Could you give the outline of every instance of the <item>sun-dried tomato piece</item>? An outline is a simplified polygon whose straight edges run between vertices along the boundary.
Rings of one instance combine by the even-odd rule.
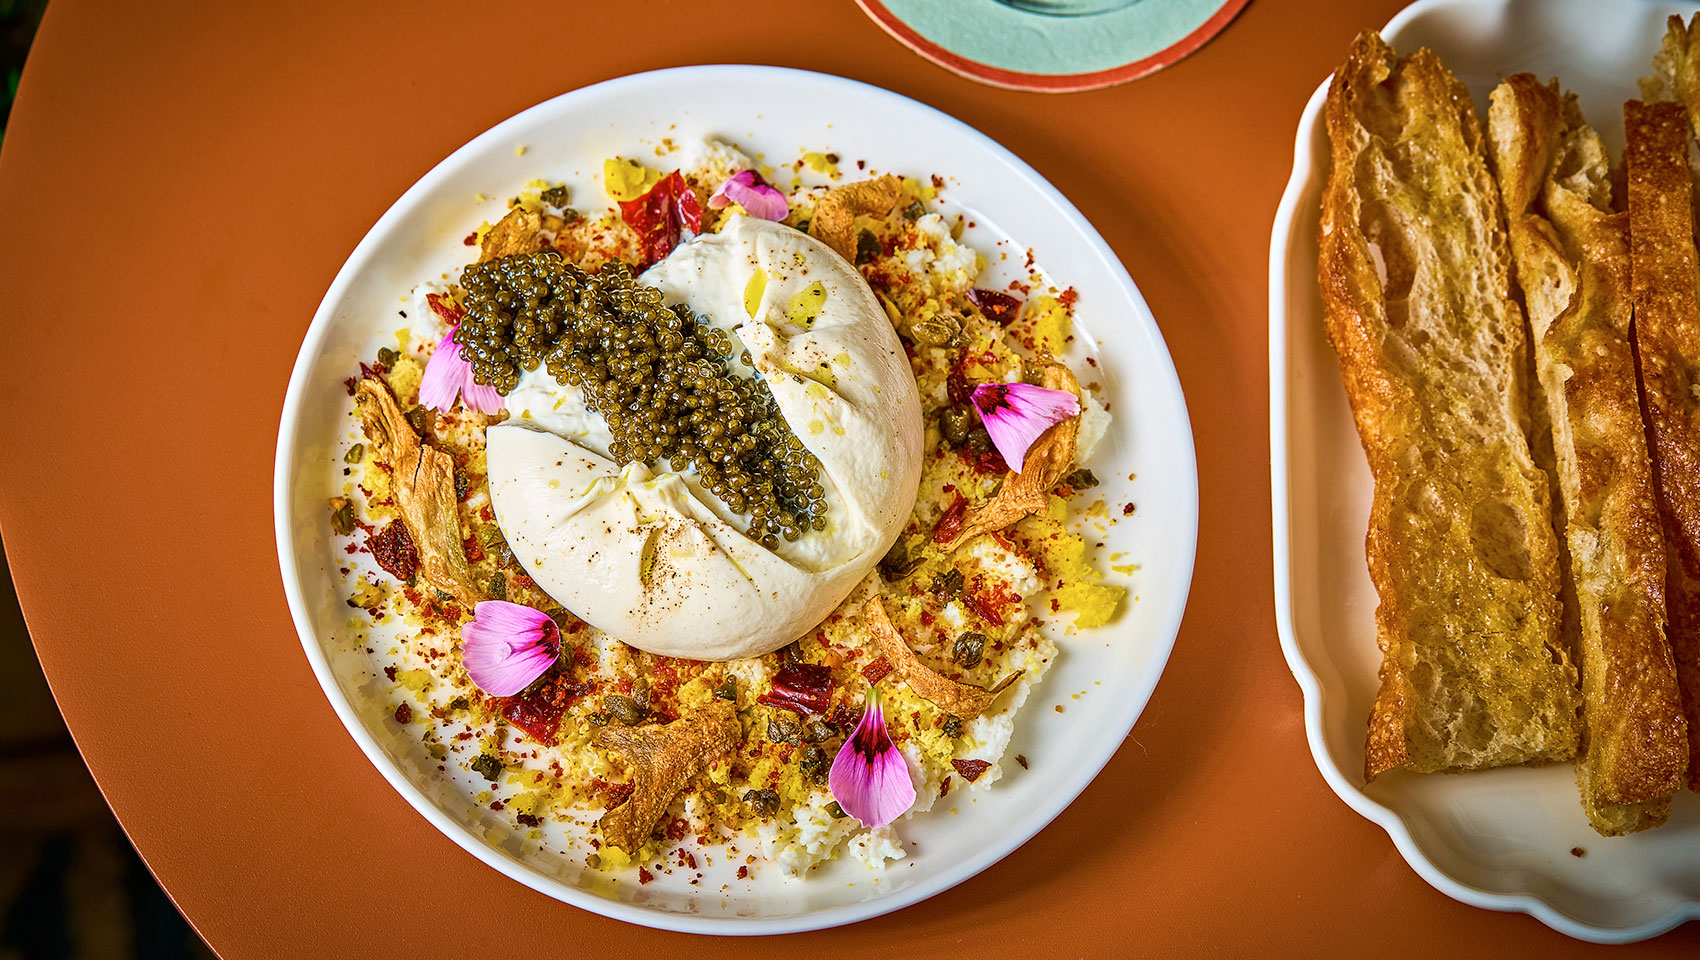
[[[935,543],[947,543],[954,539],[960,531],[964,521],[968,502],[958,493],[954,502],[944,513],[936,525],[933,532],[933,539]]]
[[[971,783],[975,782],[992,765],[988,762],[981,760],[970,760],[952,759],[951,764],[965,780]]]
[[[784,666],[775,674],[770,691],[757,699],[759,703],[792,711],[805,716],[824,712],[829,708],[832,680],[830,668],[822,665],[792,663]]]
[[[1000,325],[1005,325],[1015,318],[1022,303],[1013,296],[997,291],[983,288],[973,288],[967,294],[968,298],[987,318]]]
[[[391,520],[380,532],[368,536],[368,548],[380,567],[398,581],[406,582],[417,573],[419,566],[419,556],[406,527],[398,521]]]
[[[640,270],[664,258],[680,241],[685,227],[696,233],[701,230],[702,210],[700,202],[679,171],[675,170],[655,184],[647,193],[633,200],[619,202],[622,218],[639,236],[642,253]]]
[[[861,672],[870,684],[877,683],[892,672],[894,668],[890,661],[882,656],[863,667]]]

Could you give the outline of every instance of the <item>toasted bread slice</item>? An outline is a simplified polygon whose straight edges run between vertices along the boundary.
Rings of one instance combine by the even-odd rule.
[[[1579,696],[1569,654],[1560,637],[1559,575],[1547,476],[1532,462],[1526,432],[1528,390],[1523,316],[1511,295],[1511,263],[1498,191],[1487,168],[1479,121],[1468,93],[1430,50],[1399,60],[1374,31],[1364,32],[1334,76],[1326,107],[1332,164],[1322,203],[1320,277],[1326,325],[1375,484],[1366,548],[1371,577],[1378,589],[1377,638],[1384,656],[1366,744],[1366,780],[1390,769],[1449,771],[1572,759],[1579,737]]]
[[[1629,341],[1631,301],[1627,214],[1612,212],[1609,163],[1603,142],[1582,118],[1576,99],[1523,73],[1506,79],[1492,94],[1488,130],[1520,287],[1524,294],[1538,378],[1545,399],[1564,511],[1569,570],[1579,622],[1578,662],[1583,696],[1584,746],[1576,764],[1583,805],[1593,829],[1608,837],[1658,826],[1668,818],[1670,795],[1680,789],[1688,758],[1688,743],[1672,655],[1664,634],[1664,547],[1637,391],[1634,357]]]
[[[1634,312],[1632,330],[1640,376],[1642,409],[1651,453],[1666,546],[1667,635],[1673,651],[1687,719],[1690,750],[1687,779],[1690,789],[1700,790],[1700,308],[1688,154],[1687,113],[1680,103],[1625,103],[1626,153]]]
[[[1652,62],[1652,73],[1639,81],[1642,97],[1647,102],[1674,101],[1684,105],[1691,123],[1700,123],[1700,14],[1696,14],[1686,27],[1680,16],[1672,15],[1667,19],[1667,31]],[[1696,134],[1700,136],[1700,126],[1696,126]]]

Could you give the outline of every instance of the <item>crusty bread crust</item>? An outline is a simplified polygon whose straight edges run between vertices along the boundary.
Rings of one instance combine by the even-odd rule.
[[[1612,212],[1609,166],[1604,145],[1582,118],[1574,98],[1523,73],[1506,79],[1492,94],[1488,130],[1520,286],[1524,293],[1538,376],[1546,405],[1565,516],[1569,570],[1579,626],[1578,660],[1584,703],[1584,747],[1576,765],[1583,806],[1595,830],[1612,836],[1658,826],[1668,818],[1670,795],[1680,788],[1689,755],[1672,654],[1664,634],[1664,546],[1637,392],[1634,358],[1629,342],[1631,299],[1627,214]]]
[[[1642,401],[1666,543],[1668,634],[1683,694],[1689,734],[1688,786],[1700,791],[1700,395],[1700,306],[1696,292],[1697,276],[1685,108],[1678,103],[1625,103],[1626,150],[1625,163],[1628,188],[1634,309],[1633,338],[1639,367]]]
[[[1653,73],[1639,81],[1643,99],[1649,102],[1676,101],[1685,105],[1691,124],[1695,124],[1696,135],[1700,137],[1700,14],[1696,14],[1686,27],[1680,16],[1672,15],[1667,18],[1667,30],[1652,63]]]
[[[1528,411],[1523,318],[1511,295],[1510,257],[1498,192],[1486,165],[1479,122],[1467,91],[1427,49],[1399,60],[1375,32],[1365,31],[1335,74],[1326,107],[1332,163],[1322,205],[1320,280],[1327,329],[1376,486],[1365,549],[1378,594],[1377,639],[1384,656],[1366,744],[1366,780],[1392,768],[1445,771],[1571,759],[1580,731],[1575,675],[1559,633],[1559,577],[1547,477],[1532,461],[1525,433]]]

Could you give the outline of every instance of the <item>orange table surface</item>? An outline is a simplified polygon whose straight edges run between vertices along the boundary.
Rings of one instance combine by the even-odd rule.
[[[1278,651],[1271,592],[1266,323],[1268,236],[1303,102],[1362,26],[1383,24],[1400,3],[1257,0],[1198,54],[1155,76],[1110,90],[1062,96],[1014,93],[966,82],[912,55],[845,0],[814,2],[211,3],[183,4],[54,0],[30,56],[0,161],[0,283],[5,321],[0,522],[30,632],[71,731],[124,828],[189,920],[224,957],[685,953],[698,958],[833,955],[1069,957],[1151,954],[1473,955],[1597,953],[1525,917],[1468,908],[1429,888],[1400,858],[1386,836],[1329,792],[1304,745],[1300,694]],[[829,933],[754,940],[691,938],[610,921],[539,895],[485,867],[435,831],[381,779],[339,724],[309,670],[284,602],[272,535],[271,486],[275,437],[288,374],[309,321],[334,274],[369,226],[416,178],[475,134],[531,104],[589,83],[645,69],[707,62],[770,63],[840,74],[906,93],[975,125],[1033,164],[1086,212],[1138,281],[1174,354],[1197,434],[1203,520],[1191,602],[1168,669],[1126,746],[1056,822],[1001,863],[921,905]],[[1695,956],[1700,925],[1691,924],[1637,949],[1646,955]]]

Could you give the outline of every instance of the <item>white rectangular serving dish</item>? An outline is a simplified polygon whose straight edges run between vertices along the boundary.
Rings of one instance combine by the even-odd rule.
[[[1608,840],[1592,832],[1583,816],[1571,767],[1512,768],[1454,776],[1389,773],[1366,787],[1363,774],[1365,728],[1381,662],[1372,618],[1378,600],[1366,568],[1364,544],[1373,487],[1323,327],[1317,276],[1319,201],[1330,160],[1322,110],[1328,87],[1326,80],[1308,103],[1297,132],[1294,169],[1273,226],[1270,265],[1271,440],[1277,621],[1285,656],[1304,693],[1306,730],[1312,753],[1326,781],[1350,807],[1385,828],[1402,856],[1429,884],[1460,901],[1492,909],[1527,912],[1567,935],[1604,943],[1645,939],[1700,915],[1700,795],[1684,792],[1676,798],[1669,824],[1639,835]],[[1403,55],[1427,45],[1468,85],[1484,117],[1488,94],[1502,77],[1524,71],[1559,79],[1579,96],[1585,113],[1619,159],[1623,144],[1621,103],[1634,97],[1670,14],[1692,15],[1694,5],[1591,0],[1422,0],[1395,17],[1381,33]]]

